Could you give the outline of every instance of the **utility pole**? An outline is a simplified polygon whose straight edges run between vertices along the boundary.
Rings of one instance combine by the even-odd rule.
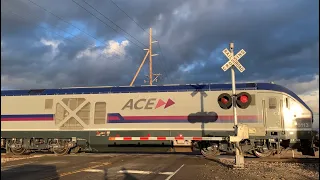
[[[150,62],[149,69],[149,84],[151,85],[154,83],[152,82],[153,80],[152,64],[152,28],[150,28],[149,39],[149,53],[150,51],[149,60],[149,64]]]
[[[133,79],[130,84],[130,86],[132,86],[136,79],[144,63],[148,55],[149,57],[149,76],[147,76],[149,79],[149,85],[153,85],[153,81],[156,81],[157,83],[157,78],[162,74],[153,74],[152,57],[152,56],[156,56],[159,54],[152,54],[152,44],[158,41],[152,41],[152,28],[150,28],[149,43],[149,49],[143,49],[147,51],[145,56],[136,73]],[[153,77],[156,76],[156,77],[154,80]],[[148,81],[144,81],[145,83]]]

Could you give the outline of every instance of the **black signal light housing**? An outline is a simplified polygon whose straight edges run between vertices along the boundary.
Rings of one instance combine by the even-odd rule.
[[[237,106],[242,109],[246,109],[250,104],[252,100],[252,98],[250,94],[246,92],[242,92],[238,94],[237,93],[236,102]]]
[[[219,95],[218,98],[218,102],[219,106],[223,109],[230,109],[232,105],[232,97],[227,93],[223,93]]]

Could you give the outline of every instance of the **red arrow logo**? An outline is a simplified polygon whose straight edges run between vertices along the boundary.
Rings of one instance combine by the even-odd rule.
[[[164,105],[165,104],[167,104],[161,99],[160,98],[155,108],[156,109]]]
[[[164,108],[166,108],[171,106],[176,103],[169,98]]]

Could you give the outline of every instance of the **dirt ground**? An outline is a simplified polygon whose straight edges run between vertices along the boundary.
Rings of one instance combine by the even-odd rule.
[[[255,158],[245,158],[245,169],[233,169],[234,160],[234,156],[222,156],[215,160],[209,160],[199,155],[163,154],[135,154],[83,153],[74,155],[58,156],[51,154],[35,154],[27,156],[12,156],[1,154],[1,179],[24,179],[22,180],[60,177],[59,180],[68,179],[113,179],[118,180],[122,179],[131,180],[152,180],[156,179],[161,180],[167,179],[176,180],[192,180],[197,179],[201,180],[224,179],[228,180],[259,179],[281,179],[296,180],[319,179],[319,152],[315,158],[304,158],[300,153],[295,153],[295,158],[290,158],[290,153],[289,151],[287,159],[275,159],[268,161]],[[127,173],[119,173],[121,171]]]

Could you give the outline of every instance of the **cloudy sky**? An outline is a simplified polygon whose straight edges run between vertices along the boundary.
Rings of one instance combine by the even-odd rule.
[[[1,0],[1,83],[2,89],[41,88],[52,88],[76,86],[129,85],[144,56],[148,43],[148,28],[152,27],[154,38],[160,42],[153,45],[153,53],[161,54],[154,57],[154,72],[162,74],[160,83],[199,83],[204,82],[223,83],[230,82],[230,72],[224,73],[220,68],[226,61],[222,51],[231,41],[235,43],[235,53],[244,48],[247,53],[240,61],[246,68],[245,72],[236,74],[237,81],[268,82],[272,81],[290,88],[304,99],[315,112],[319,112],[319,34],[319,0],[313,0],[208,0],[112,0],[53,0]],[[142,84],[148,72],[147,64],[137,79],[135,84]]]

